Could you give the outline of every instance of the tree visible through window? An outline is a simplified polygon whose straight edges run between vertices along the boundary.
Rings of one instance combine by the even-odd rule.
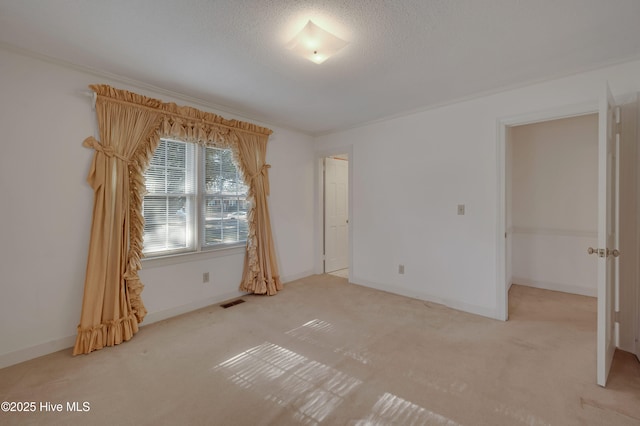
[[[175,140],[162,139],[145,174],[147,193],[143,202],[143,214],[145,219],[144,236],[144,253],[153,256],[203,250],[231,245],[246,241],[248,230],[247,214],[248,210],[247,196],[248,188],[244,183],[234,163],[231,150],[200,146]]]
[[[223,243],[232,243],[246,240],[248,232],[248,226],[247,217],[248,207],[246,199],[248,188],[244,183],[234,163],[231,150],[206,147],[205,152],[205,182],[203,210],[204,222],[204,235],[203,246],[208,247]]]

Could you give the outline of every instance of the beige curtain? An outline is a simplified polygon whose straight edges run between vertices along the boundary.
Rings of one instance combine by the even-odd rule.
[[[245,182],[249,183],[249,196],[251,204],[251,210],[249,216],[249,228],[242,281],[239,290],[251,293],[273,295],[282,289],[278,271],[274,246],[272,236],[267,198],[270,192],[268,174],[270,165],[266,164],[266,155],[267,137],[254,134],[238,134],[238,150],[239,164],[244,176]]]
[[[225,119],[215,114],[146,97],[105,85],[91,85],[91,89],[97,94],[96,109],[99,127],[100,141],[92,137],[86,139],[83,145],[95,150],[88,181],[94,190],[94,208],[81,317],[73,354],[84,354],[129,340],[136,332],[146,313],[141,297],[143,286],[138,276],[141,267],[144,221],[142,214],[142,202],[145,191],[144,173],[159,142],[160,135],[173,137],[189,142],[232,149],[248,184],[252,210],[249,216],[249,235],[243,277],[240,288],[249,292],[272,295],[282,288],[278,275],[266,198],[269,192],[267,168],[265,162],[267,141],[271,130],[246,122]]]
[[[96,149],[88,180],[94,191],[94,207],[81,317],[73,354],[86,353],[129,340],[138,330],[138,326],[147,312],[140,297],[143,286],[138,277],[142,244],[143,221],[140,212],[144,183],[143,173],[159,140],[158,129],[163,115],[150,109],[141,109],[127,102],[119,102],[118,97],[112,98],[110,88],[103,86],[91,86],[98,94],[96,104],[100,141],[90,137],[85,140],[84,145]]]

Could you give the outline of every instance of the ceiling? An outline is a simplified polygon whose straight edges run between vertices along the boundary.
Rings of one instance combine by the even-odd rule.
[[[247,118],[318,135],[459,100],[640,57],[640,0],[323,0],[119,0],[97,1],[75,0],[0,0],[0,43],[147,84],[201,100],[212,106]],[[351,43],[321,66],[295,55],[284,46],[310,20]]]

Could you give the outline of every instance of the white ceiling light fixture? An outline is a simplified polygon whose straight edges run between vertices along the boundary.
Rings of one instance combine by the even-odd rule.
[[[290,41],[287,47],[291,50],[303,57],[312,61],[317,64],[321,64],[340,50],[346,46],[348,42],[330,33],[316,25],[310,19],[302,30]]]

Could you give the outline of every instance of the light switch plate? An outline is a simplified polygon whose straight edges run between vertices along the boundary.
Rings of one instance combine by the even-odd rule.
[[[465,205],[463,204],[458,204],[457,209],[457,214],[460,215],[465,215]]]

